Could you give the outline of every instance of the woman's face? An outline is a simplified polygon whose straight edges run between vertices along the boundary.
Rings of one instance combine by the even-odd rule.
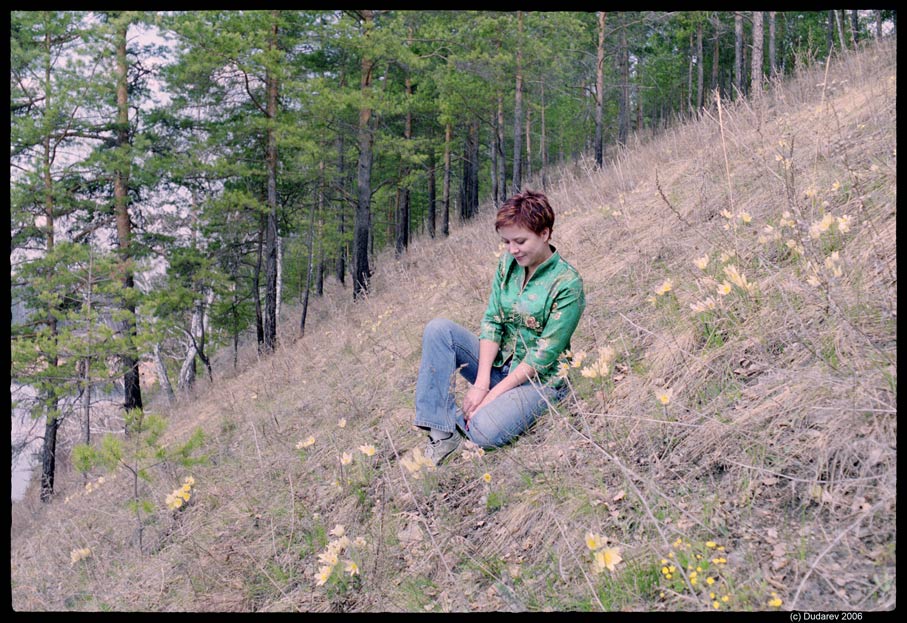
[[[514,225],[500,227],[497,231],[508,252],[512,255],[520,266],[532,271],[552,255],[549,245],[550,231],[547,227],[540,235],[528,229]]]

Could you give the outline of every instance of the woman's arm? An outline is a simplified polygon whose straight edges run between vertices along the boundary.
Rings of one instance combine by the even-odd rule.
[[[486,339],[480,339],[480,347],[478,369],[476,380],[472,387],[468,391],[464,399],[463,408],[465,419],[469,418],[483,401],[490,390],[490,380],[492,365],[500,347],[498,343],[494,341]]]

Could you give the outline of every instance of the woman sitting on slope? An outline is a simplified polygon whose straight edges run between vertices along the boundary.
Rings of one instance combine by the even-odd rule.
[[[558,376],[558,360],[570,347],[570,341],[585,306],[582,280],[575,268],[562,259],[550,242],[554,221],[554,213],[545,194],[527,190],[508,199],[497,212],[495,228],[506,247],[495,273],[490,296],[478,336],[458,324],[442,318],[431,320],[424,329],[422,354],[415,396],[415,426],[430,431],[426,456],[438,465],[459,446],[461,434],[485,449],[505,445],[529,429],[548,406],[562,399],[566,391],[563,379]],[[462,410],[457,407],[453,391],[453,375],[458,371],[472,384],[463,401]]]

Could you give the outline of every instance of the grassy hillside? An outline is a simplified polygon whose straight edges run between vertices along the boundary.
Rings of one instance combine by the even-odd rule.
[[[250,349],[238,374],[201,389],[195,401],[165,409],[164,443],[175,449],[200,427],[207,464],[185,467],[171,460],[149,468],[137,491],[150,504],[130,509],[134,481],[125,469],[91,472],[89,492],[73,470],[60,474],[58,499],[46,506],[30,499],[12,507],[11,598],[16,610],[265,611],[870,610],[896,607],[896,41],[805,70],[794,80],[650,139],[639,139],[597,172],[586,160],[554,173],[548,191],[557,215],[553,242],[584,277],[588,305],[573,344],[587,355],[582,366],[569,370],[572,393],[512,447],[487,453],[464,451],[440,469],[417,468],[408,456],[424,439],[411,425],[422,325],[442,315],[477,330],[498,251],[491,207],[441,241],[418,240],[401,260],[379,257],[370,300],[352,303],[349,290],[330,282],[310,313],[306,337],[284,343],[276,355],[258,362]],[[172,511],[164,503],[188,475],[194,478],[189,502]],[[338,554],[332,575],[320,586],[317,574]],[[137,521],[142,523],[143,552],[135,544]],[[347,561],[356,562],[358,575],[346,573]],[[296,310],[283,323],[299,322]]]

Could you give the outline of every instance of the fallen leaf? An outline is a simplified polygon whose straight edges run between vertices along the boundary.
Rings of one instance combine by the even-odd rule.
[[[625,497],[625,492],[624,490],[620,490],[612,499],[613,503],[619,501]]]

